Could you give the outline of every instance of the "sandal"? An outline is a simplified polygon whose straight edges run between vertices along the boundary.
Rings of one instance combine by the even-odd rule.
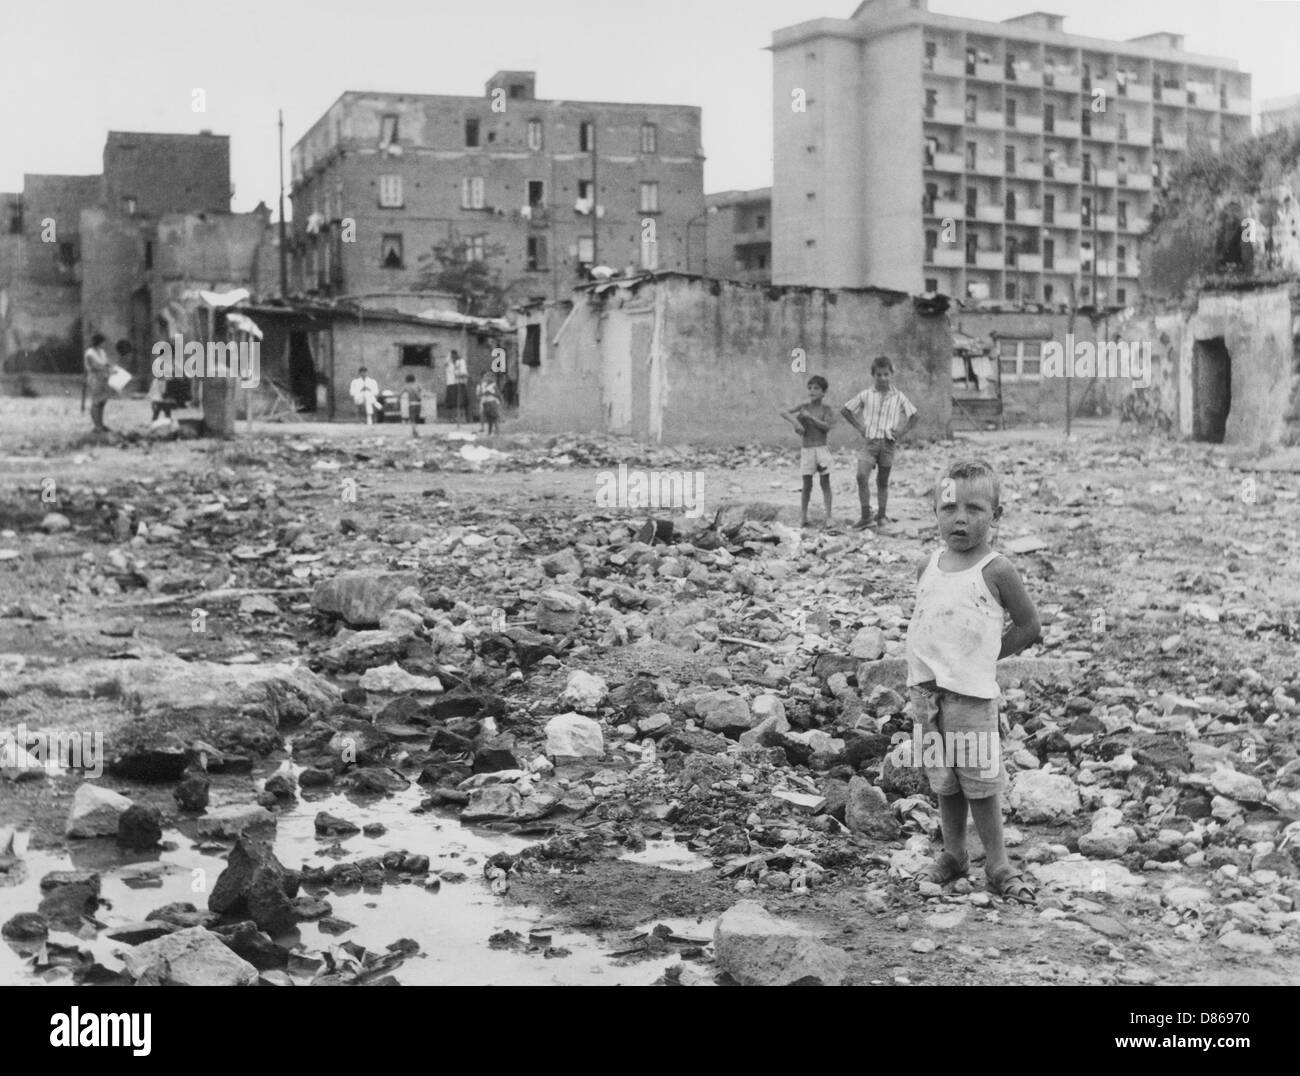
[[[937,856],[932,864],[918,876],[918,881],[926,881],[941,885],[948,883],[967,876],[969,871],[969,856],[959,860],[945,850]]]
[[[1021,904],[1036,904],[1037,899],[1036,891],[1026,878],[1023,872],[1011,865],[993,873],[986,872],[987,890],[993,894]]]

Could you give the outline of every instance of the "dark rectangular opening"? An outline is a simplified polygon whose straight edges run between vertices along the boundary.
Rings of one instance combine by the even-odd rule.
[[[433,363],[432,345],[400,345],[400,366],[420,366],[432,368]]]
[[[525,365],[535,367],[540,366],[541,325],[532,324],[526,326],[524,347],[521,361]]]
[[[467,148],[477,148],[479,145],[479,120],[476,118],[467,118],[465,122],[465,143]]]
[[[1231,360],[1223,337],[1195,341],[1193,353],[1193,439],[1213,443],[1223,443],[1231,404]]]

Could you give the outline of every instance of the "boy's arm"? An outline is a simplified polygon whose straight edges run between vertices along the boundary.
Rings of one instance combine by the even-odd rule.
[[[990,563],[984,570],[984,578],[994,596],[1012,617],[1013,625],[1003,636],[999,660],[1016,654],[1037,641],[1041,635],[1041,625],[1037,611],[1025,588],[1018,572],[1006,557],[1002,556]]]
[[[827,407],[825,411],[826,418],[823,420],[815,417],[810,413],[804,415],[804,421],[810,426],[822,432],[827,432],[833,419],[833,412]]]
[[[841,409],[840,414],[857,432],[861,436],[865,437],[866,430],[864,424],[858,420],[857,416],[850,408],[848,403]]]

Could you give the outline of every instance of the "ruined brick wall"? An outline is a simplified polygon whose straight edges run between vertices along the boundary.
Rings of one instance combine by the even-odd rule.
[[[210,134],[164,134],[110,131],[103,151],[105,206],[114,212],[125,212],[125,198],[135,198],[137,215],[152,217],[188,211],[229,212],[232,192],[230,178],[230,145],[228,136]]]

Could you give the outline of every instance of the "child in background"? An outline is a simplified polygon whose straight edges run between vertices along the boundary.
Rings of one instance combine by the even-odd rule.
[[[965,876],[969,869],[966,842],[967,812],[972,816],[986,855],[984,868],[989,892],[1023,903],[1035,903],[1036,894],[1022,872],[1011,865],[1003,841],[1001,797],[1008,784],[1002,763],[996,661],[1019,652],[1040,638],[1040,618],[1012,562],[990,548],[989,531],[1002,515],[999,477],[990,465],[973,460],[950,465],[935,488],[934,505],[943,547],[917,565],[918,593],[906,640],[909,694],[914,720],[921,723],[927,747],[924,759],[912,759],[911,765],[924,765],[932,790],[938,795],[944,849],[922,880],[943,884]],[[1012,626],[1003,634],[1004,612],[1012,618]],[[928,748],[931,743],[942,746],[942,758]]]
[[[823,402],[829,384],[824,377],[817,375],[808,380],[809,401],[781,413],[782,417],[789,420],[802,437],[801,462],[802,489],[801,504],[801,527],[808,527],[808,513],[811,496],[813,475],[819,476],[825,509],[825,528],[832,525],[832,496],[830,480],[832,457],[827,444],[827,433],[834,419],[833,410]]]
[[[892,386],[893,364],[891,358],[881,355],[872,362],[873,387],[862,392],[846,403],[841,413],[862,437],[857,475],[861,515],[855,529],[871,529],[893,522],[886,514],[889,482],[897,443],[917,422],[917,409],[903,393]],[[878,515],[873,519],[871,515],[870,482],[871,471],[878,469],[876,483],[879,507]]]
[[[421,394],[414,374],[407,374],[400,398],[400,412],[403,419],[410,422],[411,426],[412,436],[418,437],[418,426],[421,416]]]
[[[480,432],[486,432],[489,436],[496,435],[501,402],[496,375],[489,370],[483,376],[478,386],[478,393],[480,405]]]

